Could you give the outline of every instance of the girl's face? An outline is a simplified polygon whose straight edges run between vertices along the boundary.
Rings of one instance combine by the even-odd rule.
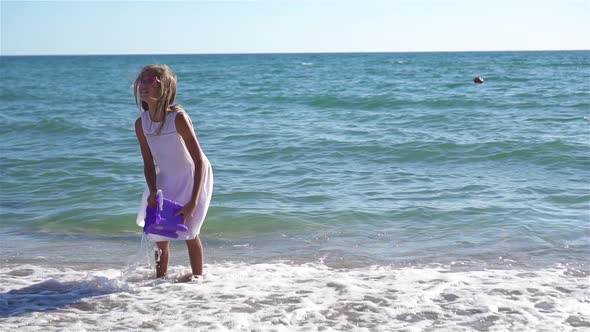
[[[156,76],[149,74],[142,74],[138,79],[138,89],[141,100],[150,103],[154,102],[158,100],[160,96],[161,83],[160,79]]]

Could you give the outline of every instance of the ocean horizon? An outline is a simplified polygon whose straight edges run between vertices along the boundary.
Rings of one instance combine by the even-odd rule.
[[[588,52],[590,49],[501,49],[496,50],[426,50],[404,51],[342,51],[294,52],[228,52],[198,52],[194,53],[190,52],[184,53],[79,53],[61,54],[57,53],[53,54],[0,54],[0,57],[43,57],[66,56],[190,56],[213,55],[235,55],[239,56],[248,55],[336,55],[341,54],[345,55],[366,54],[412,54],[435,53],[494,53],[517,52],[521,53],[530,52]]]

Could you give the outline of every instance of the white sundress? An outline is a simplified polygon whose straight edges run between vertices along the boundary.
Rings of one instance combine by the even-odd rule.
[[[157,134],[161,123],[151,121],[148,111],[141,113],[142,128],[154,160],[156,164],[156,182],[157,189],[161,189],[164,197],[184,205],[191,199],[194,180],[194,172],[195,166],[182,137],[178,134],[175,124],[175,118],[179,111],[168,112],[162,130]],[[203,180],[201,184],[201,189],[193,215],[186,222],[188,232],[178,232],[179,237],[175,239],[153,234],[148,234],[149,239],[156,242],[175,240],[192,240],[199,234],[210,204],[213,188],[213,174],[211,164],[203,152],[199,151],[205,164]],[[144,227],[149,189],[146,183],[136,222],[140,227]]]

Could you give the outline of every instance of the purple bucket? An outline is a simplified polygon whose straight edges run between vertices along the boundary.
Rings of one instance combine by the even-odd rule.
[[[154,234],[172,238],[179,238],[178,231],[186,231],[189,229],[182,223],[183,216],[181,215],[175,216],[175,214],[183,208],[183,205],[164,198],[163,195],[162,190],[158,190],[155,198],[157,205],[155,208],[148,205],[146,209],[146,213],[144,229],[144,234]]]

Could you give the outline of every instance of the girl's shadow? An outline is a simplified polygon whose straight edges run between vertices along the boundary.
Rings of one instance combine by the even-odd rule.
[[[68,306],[75,307],[80,310],[88,311],[92,311],[97,304],[92,304],[88,302],[84,302],[83,299],[119,292],[123,290],[117,281],[104,277],[94,276],[86,280],[67,282],[63,282],[53,279],[19,289],[12,290],[4,293],[0,293],[0,318],[4,318],[21,315],[31,312],[41,312],[59,309]]]

